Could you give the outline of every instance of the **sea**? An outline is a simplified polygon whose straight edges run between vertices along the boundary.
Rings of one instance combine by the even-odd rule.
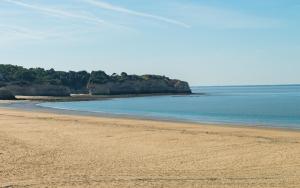
[[[99,113],[99,115],[108,114],[119,116],[178,121],[219,124],[259,126],[287,128],[296,129],[300,129],[300,85],[274,85],[270,86],[206,86],[192,87],[193,95],[179,95],[157,96],[122,98],[108,100],[94,101],[70,102],[52,102],[37,104],[40,106],[50,108],[69,110],[81,112],[88,112]]]

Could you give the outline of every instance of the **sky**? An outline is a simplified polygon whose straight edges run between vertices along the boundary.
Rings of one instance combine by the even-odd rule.
[[[34,67],[53,68],[66,71],[71,70],[105,70],[108,74],[125,72],[132,74],[157,74],[188,81],[192,86],[201,85],[235,85],[278,84],[300,84],[300,0],[149,0],[0,0],[0,63],[19,65],[26,67]]]

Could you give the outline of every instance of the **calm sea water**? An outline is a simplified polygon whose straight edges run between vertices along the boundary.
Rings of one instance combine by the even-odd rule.
[[[284,86],[249,86],[203,87],[192,87],[193,93],[206,93],[184,96],[163,96],[143,97],[115,99],[103,101],[73,102],[62,102],[42,103],[41,106],[62,109],[74,110],[79,111],[94,112],[132,116],[190,121],[194,122],[240,124],[248,124],[278,127],[287,127],[300,129],[300,85],[288,85]]]

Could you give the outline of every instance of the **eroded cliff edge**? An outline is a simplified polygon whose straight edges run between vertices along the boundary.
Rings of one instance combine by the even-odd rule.
[[[87,87],[91,95],[108,95],[131,94],[155,94],[159,93],[172,94],[190,94],[191,90],[188,83],[183,81],[167,78],[169,77],[154,75],[145,75],[141,76],[131,75],[127,75],[125,72],[120,75],[114,75],[110,77],[101,71],[97,72],[92,72],[90,80]],[[101,78],[103,79],[96,79]]]

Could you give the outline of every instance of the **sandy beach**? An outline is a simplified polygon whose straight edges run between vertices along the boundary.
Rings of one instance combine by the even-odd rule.
[[[154,187],[244,187],[300,187],[300,132],[296,131],[254,128],[232,127],[181,123],[177,123],[116,118],[108,118],[68,115],[61,115],[44,112],[29,112],[17,110],[0,109],[0,187]]]

